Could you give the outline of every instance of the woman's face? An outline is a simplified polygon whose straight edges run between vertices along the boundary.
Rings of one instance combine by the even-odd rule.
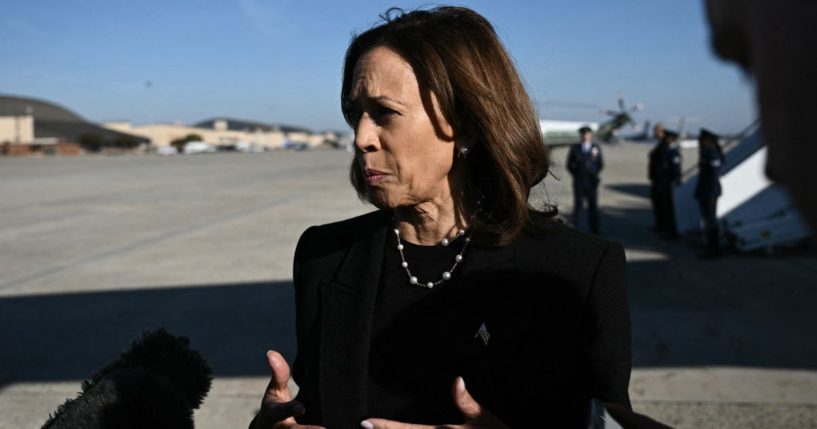
[[[435,96],[429,94],[430,106],[424,105],[418,82],[410,64],[394,51],[385,47],[375,47],[362,55],[355,66],[351,89],[348,95],[349,105],[345,106],[355,131],[356,159],[366,181],[369,199],[376,207],[391,208],[410,206],[428,202],[446,204],[451,201],[451,189],[449,177],[453,163],[455,146],[451,127],[439,112]],[[437,129],[431,115],[436,115]]]

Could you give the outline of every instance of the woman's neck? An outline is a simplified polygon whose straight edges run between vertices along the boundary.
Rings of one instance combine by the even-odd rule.
[[[422,203],[414,206],[397,208],[395,212],[395,220],[402,239],[414,244],[425,245],[437,245],[444,239],[450,239],[455,237],[460,229],[465,229],[469,226],[468,217],[456,209],[453,200],[450,204],[440,205],[432,202]]]
[[[469,178],[467,166],[464,162],[455,162],[453,167],[444,186],[440,188],[436,195],[422,202],[409,206],[397,207],[394,211],[394,218],[402,240],[421,245],[437,245],[444,239],[451,239],[456,237],[459,230],[465,230],[470,226],[472,219],[470,215],[476,212],[478,204],[468,204],[476,199],[465,190],[469,188],[464,184]]]

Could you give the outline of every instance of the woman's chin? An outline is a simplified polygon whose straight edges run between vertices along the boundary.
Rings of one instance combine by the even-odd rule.
[[[379,209],[386,210],[395,210],[400,208],[404,208],[412,206],[416,204],[412,199],[403,194],[398,195],[397,193],[387,191],[383,189],[374,188],[368,188],[366,197],[367,201]]]
[[[389,209],[393,210],[398,205],[395,198],[388,193],[381,189],[374,188],[376,189],[369,188],[367,191],[367,199],[369,203],[370,203],[379,209]]]

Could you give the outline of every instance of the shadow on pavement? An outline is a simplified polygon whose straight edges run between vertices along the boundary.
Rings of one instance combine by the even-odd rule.
[[[623,193],[645,198],[650,198],[650,185],[641,183],[616,183],[614,184],[605,184],[604,186],[609,189],[617,191]]]
[[[792,252],[778,255],[726,253],[723,258],[715,260],[700,259],[704,244],[696,237],[686,237],[673,241],[667,240],[649,230],[652,220],[651,209],[619,209],[603,208],[601,219],[605,237],[622,243],[629,251],[648,252],[652,257],[628,257],[628,283],[632,318],[634,367],[697,366],[741,366],[794,369],[817,369],[817,342],[813,341],[813,327],[817,325],[817,312],[813,311],[813,303],[817,301],[817,260],[811,252]]]
[[[293,289],[290,281],[229,284],[26,296],[0,298],[0,337],[4,346],[0,349],[0,387],[18,382],[74,380],[84,379],[116,357],[146,330],[164,326],[173,334],[191,337],[191,347],[201,352],[211,365],[217,377],[257,376],[269,374],[264,353],[271,348],[278,350],[291,362],[295,352],[293,299]]]
[[[664,241],[648,231],[652,215],[648,209],[603,209],[602,218],[605,237],[621,242],[630,252],[641,250],[658,256],[651,258],[629,258],[628,280],[633,328],[634,368],[678,366],[741,366],[800,369],[817,369],[817,342],[813,341],[813,329],[817,324],[817,313],[812,308],[817,299],[817,265],[812,255],[786,255],[778,258],[761,255],[730,255],[715,261],[698,259],[701,244],[693,240]],[[292,283],[288,282],[257,282],[9,297],[0,298],[0,388],[13,383],[85,379],[128,347],[144,330],[165,326],[172,334],[190,336],[192,347],[202,352],[213,367],[216,377],[266,376],[265,350],[276,348],[291,362],[295,351]]]

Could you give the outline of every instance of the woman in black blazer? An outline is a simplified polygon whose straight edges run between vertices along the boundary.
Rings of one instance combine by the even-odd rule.
[[[408,425],[473,424],[482,427],[581,427],[591,397],[629,410],[630,333],[626,294],[624,252],[620,245],[578,232],[554,220],[555,209],[535,210],[527,204],[531,188],[547,177],[549,158],[532,104],[512,63],[488,21],[469,9],[454,6],[407,13],[388,11],[384,23],[355,37],[347,51],[341,95],[344,115],[355,132],[355,158],[350,168],[351,180],[360,197],[380,210],[341,222],[309,228],[297,244],[294,273],[298,351],[292,374],[300,389],[294,401],[287,387],[289,368],[279,354],[270,351],[268,359],[274,375],[252,427],[400,428]]]

